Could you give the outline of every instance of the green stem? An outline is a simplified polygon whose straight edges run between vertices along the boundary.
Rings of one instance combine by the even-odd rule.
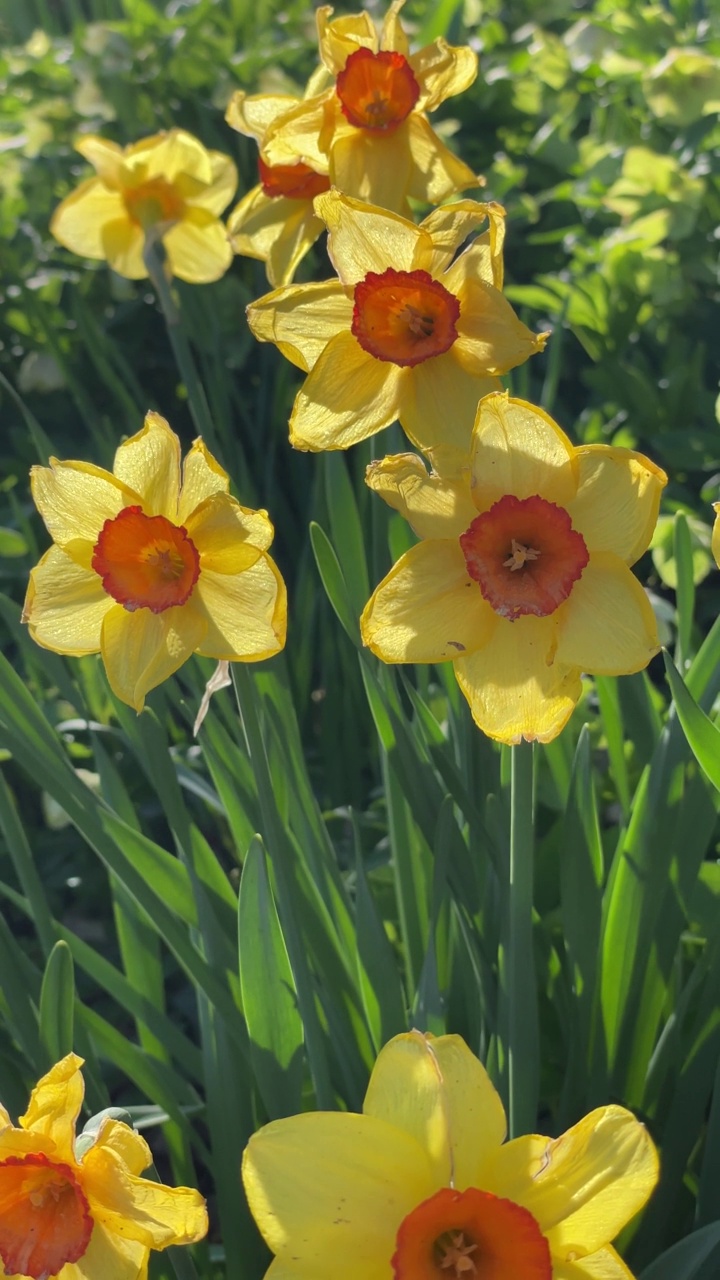
[[[510,788],[511,807],[509,864],[501,977],[501,995],[504,1005],[504,1029],[510,1138],[535,1130],[538,1098],[538,1016],[533,944],[533,865],[534,843],[533,752],[531,744],[522,743],[512,748]]]

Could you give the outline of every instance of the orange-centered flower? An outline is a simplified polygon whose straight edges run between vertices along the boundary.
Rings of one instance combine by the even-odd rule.
[[[396,0],[390,5],[379,33],[368,14],[346,15],[331,21],[332,7],[320,6],[316,14],[320,56],[326,77],[315,76],[314,92],[270,124],[261,143],[264,157],[272,166],[299,160],[329,172],[331,184],[346,194],[403,214],[410,214],[409,198],[437,205],[459,190],[480,185],[482,180],[440,141],[426,117],[449,97],[465,90],[477,76],[477,59],[470,47],[451,47],[441,37],[412,55],[398,16],[404,0]]]
[[[458,1036],[429,1037],[415,1031],[395,1037],[382,1049],[372,1073],[361,1115],[348,1112],[309,1112],[270,1123],[251,1139],[243,1159],[243,1179],[251,1210],[266,1241],[276,1256],[268,1276],[280,1274],[287,1280],[337,1280],[339,1259],[344,1280],[561,1280],[633,1280],[610,1242],[646,1202],[658,1178],[658,1157],[646,1131],[630,1112],[618,1106],[599,1107],[558,1138],[527,1134],[505,1143],[506,1124],[502,1103],[482,1065]]]
[[[265,512],[245,509],[229,494],[229,478],[199,440],[194,443],[181,470],[179,441],[162,417],[150,412],[141,431],[117,449],[113,474],[86,463],[51,460],[50,468],[32,468],[32,494],[55,543],[32,572],[23,615],[36,642],[65,655],[101,652],[111,687],[117,696],[140,712],[147,692],[176,671],[193,652],[223,660],[250,661],[272,656],[284,645],[286,626],[286,594],[281,576],[267,552],[274,532]]]
[[[369,272],[355,287],[351,330],[363,349],[378,359],[392,362],[401,367],[411,367],[448,350],[457,337],[456,323],[460,314],[460,301],[426,271],[399,272],[389,268],[382,273]]]
[[[422,540],[402,557],[378,587],[361,616],[362,640],[385,662],[453,662],[457,679],[479,727],[492,737],[511,744],[523,738],[551,741],[566,723],[582,691],[581,674],[618,675],[642,670],[659,647],[656,624],[647,596],[629,568],[649,547],[666,475],[639,453],[600,445],[576,448],[546,414],[526,402],[496,393],[481,400],[474,428],[469,468],[455,474],[429,474],[417,455],[399,455],[374,463],[368,470],[368,484],[407,518]]]
[[[272,199],[283,197],[293,200],[303,200],[312,201],[314,197],[329,189],[329,180],[326,175],[319,174],[301,162],[291,165],[270,166],[263,161],[262,157],[258,157],[259,176],[264,194]]]
[[[149,1250],[200,1240],[207,1231],[207,1216],[202,1198],[196,1190],[165,1187],[139,1176],[153,1159],[146,1142],[127,1125],[106,1115],[76,1138],[75,1128],[83,1097],[82,1060],[72,1053],[55,1065],[33,1089],[28,1108],[16,1127],[0,1104],[0,1258],[5,1276],[38,1280],[94,1280],[111,1275],[114,1280],[135,1280],[146,1273]]]

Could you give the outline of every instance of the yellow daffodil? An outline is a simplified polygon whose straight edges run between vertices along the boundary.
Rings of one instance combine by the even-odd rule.
[[[144,139],[125,148],[98,136],[82,136],[75,147],[94,167],[98,176],[86,180],[58,206],[50,222],[51,233],[62,245],[83,257],[106,260],[117,273],[133,280],[149,275],[142,256],[147,236],[162,239],[171,272],[185,282],[204,283],[220,279],[232,261],[232,251],[221,217],[237,188],[237,170],[228,156],[206,149],[199,140],[183,130],[176,129]]]
[[[368,484],[406,517],[422,540],[401,558],[373,594],[360,620],[364,643],[386,663],[453,661],[457,679],[480,729],[505,743],[553,739],[565,725],[581,692],[581,672],[600,675],[628,674],[643,669],[659,648],[655,619],[646,594],[629,568],[647,549],[657,518],[661,491],[668,477],[639,452],[599,445],[575,447],[545,412],[505,394],[492,394],[479,404],[469,473],[453,476],[430,475],[415,454],[386,458],[369,468]]]
[[[38,645],[71,656],[101,652],[111,687],[119,698],[140,711],[147,693],[177,670],[192,653],[233,661],[256,661],[273,655],[284,646],[286,629],[286,594],[283,580],[267,551],[274,533],[266,512],[246,510],[229,493],[229,478],[198,438],[188,453],[181,473],[180,441],[161,416],[150,412],[141,431],[118,447],[113,474],[86,462],[50,460],[50,466],[32,468],[32,494],[54,542],[32,573],[22,616]]]
[[[346,448],[399,419],[412,441],[424,450],[457,448],[466,456],[477,404],[482,396],[499,385],[494,378],[543,348],[547,334],[534,335],[520,322],[501,292],[504,212],[499,205],[462,201],[434,211],[418,226],[390,212],[351,199],[334,190],[316,198],[315,207],[329,230],[328,250],[340,279],[278,289],[253,303],[246,314],[255,337],[276,343],[285,356],[309,374],[296,398],[290,421],[290,440],[296,448],[314,450]],[[458,246],[487,218],[490,228],[453,261]]]
[[[266,1276],[286,1280],[334,1280],[340,1270],[345,1280],[563,1280],[633,1280],[610,1241],[645,1203],[659,1177],[657,1155],[645,1128],[626,1109],[614,1105],[597,1108],[556,1140],[532,1134],[504,1143],[506,1124],[502,1103],[483,1067],[458,1036],[427,1037],[415,1031],[395,1037],[382,1050],[373,1070],[361,1115],[345,1112],[309,1112],[270,1123],[250,1140],[243,1162],[244,1183],[251,1210],[275,1259]]]
[[[273,286],[287,285],[291,281],[298,264],[324,230],[324,225],[314,212],[313,201],[315,196],[329,189],[326,161],[321,171],[300,161],[271,167],[260,155],[258,162],[260,182],[246,194],[230,215],[227,227],[232,247],[236,253],[265,261],[268,279]],[[247,95],[239,90],[233,95],[226,113],[226,121],[235,129],[261,143],[269,128],[301,100],[288,95]]]
[[[139,1176],[153,1158],[145,1140],[126,1124],[107,1116],[76,1138],[75,1130],[83,1099],[82,1059],[70,1053],[42,1077],[32,1092],[27,1110],[14,1127],[6,1110],[0,1104],[0,1254],[6,1278],[42,1280],[144,1280],[150,1251],[199,1241],[207,1233],[207,1215],[203,1198],[193,1188],[170,1188]]]
[[[480,185],[482,180],[441,142],[426,117],[448,98],[465,90],[477,76],[477,57],[469,47],[450,47],[442,37],[412,55],[398,16],[404,0],[395,0],[388,10],[379,36],[369,14],[346,15],[331,21],[332,7],[321,5],[316,14],[320,57],[330,84],[272,123],[263,141],[263,155],[270,165],[284,165],[300,160],[318,169],[328,165],[331,183],[345,193],[401,213],[408,212],[408,197],[436,205],[457,191]]]

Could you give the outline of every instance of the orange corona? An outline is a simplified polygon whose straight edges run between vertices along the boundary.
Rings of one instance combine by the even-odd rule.
[[[360,47],[349,56],[343,69],[337,77],[336,90],[344,116],[352,126],[376,133],[392,131],[407,118],[415,106],[420,95],[420,88],[409,62],[401,53],[385,50],[375,53],[367,47]]]

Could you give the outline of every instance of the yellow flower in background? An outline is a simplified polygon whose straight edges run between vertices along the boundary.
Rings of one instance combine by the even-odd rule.
[[[547,334],[535,335],[521,323],[501,292],[504,212],[499,205],[462,201],[434,211],[418,226],[397,215],[331,191],[316,198],[315,207],[329,229],[328,251],[340,279],[277,289],[249,306],[247,313],[251,330],[259,340],[275,342],[286,357],[309,374],[296,398],[290,420],[290,443],[302,450],[345,449],[398,419],[411,439],[423,450],[458,450],[466,456],[478,400],[499,385],[494,377],[523,362],[544,346]],[[457,248],[487,218],[490,228],[455,259]]]
[[[6,1110],[0,1104],[0,1254],[5,1276],[38,1280],[139,1280],[146,1276],[149,1250],[192,1243],[205,1237],[208,1224],[204,1200],[196,1189],[167,1187],[138,1176],[153,1162],[147,1142],[126,1124],[107,1116],[76,1139],[75,1130],[83,1099],[82,1059],[70,1053],[41,1078],[32,1092],[27,1110],[14,1127]]]
[[[87,462],[50,460],[50,466],[31,469],[33,498],[54,542],[31,574],[23,615],[36,642],[47,649],[74,656],[101,652],[112,692],[140,712],[147,693],[179,669],[192,653],[228,661],[256,661],[275,655],[286,643],[286,586],[267,551],[274,531],[265,511],[246,510],[229,493],[229,478],[198,438],[187,455],[181,472],[180,442],[162,417],[150,412],[141,431],[117,448],[113,474]]]
[[[361,1115],[345,1112],[310,1112],[269,1123],[250,1140],[243,1162],[243,1179],[251,1210],[268,1245],[276,1256],[267,1276],[283,1275],[284,1280],[335,1280],[340,1266],[344,1280],[563,1280],[633,1280],[610,1242],[645,1203],[658,1180],[658,1156],[644,1127],[623,1107],[611,1105],[598,1108],[556,1139],[529,1134],[505,1143],[506,1123],[502,1103],[486,1072],[459,1036],[428,1037],[414,1031],[394,1037],[381,1051],[372,1073]]]
[[[316,12],[320,56],[330,85],[302,102],[271,125],[263,142],[263,155],[270,165],[281,165],[300,160],[318,169],[328,164],[331,183],[345,193],[401,213],[408,213],[408,198],[436,205],[457,191],[481,185],[482,180],[441,142],[426,117],[448,98],[465,90],[477,76],[477,57],[469,47],[451,47],[441,37],[411,56],[406,36],[397,17],[404,0],[396,0],[389,9],[379,35],[369,14],[346,15],[331,21],[332,7],[322,5]]]
[[[714,558],[720,569],[720,502],[713,504],[713,510],[717,514],[713,525],[711,547]]]
[[[326,162],[321,171],[301,162],[271,166],[260,155],[258,161],[260,183],[248,192],[230,214],[227,227],[232,247],[236,253],[265,261],[268,279],[273,286],[286,285],[291,281],[298,264],[324,230],[324,225],[314,212],[313,201],[315,196],[330,189]],[[249,95],[237,90],[230,102],[224,119],[235,129],[261,143],[269,128],[301,100],[287,95]]]
[[[667,476],[639,452],[599,445],[575,447],[543,410],[503,394],[492,394],[479,403],[469,473],[452,476],[430,475],[414,454],[387,458],[370,466],[367,483],[406,517],[422,540],[401,558],[372,595],[360,621],[364,643],[386,663],[454,661],[455,673],[478,726],[491,737],[510,744],[522,739],[550,741],[563,729],[581,693],[581,674],[618,675],[641,671],[659,649],[655,618],[646,594],[629,568],[649,546]]]
[[[207,283],[221,278],[233,259],[221,216],[237,189],[237,170],[229,157],[206,149],[199,140],[183,130],[175,129],[144,139],[125,148],[98,136],[83,136],[76,143],[76,148],[94,167],[98,175],[85,181],[58,206],[50,222],[51,233],[62,245],[83,257],[106,260],[115,272],[130,279],[142,279],[148,275],[142,256],[147,236],[161,237],[172,274],[189,283]]]

